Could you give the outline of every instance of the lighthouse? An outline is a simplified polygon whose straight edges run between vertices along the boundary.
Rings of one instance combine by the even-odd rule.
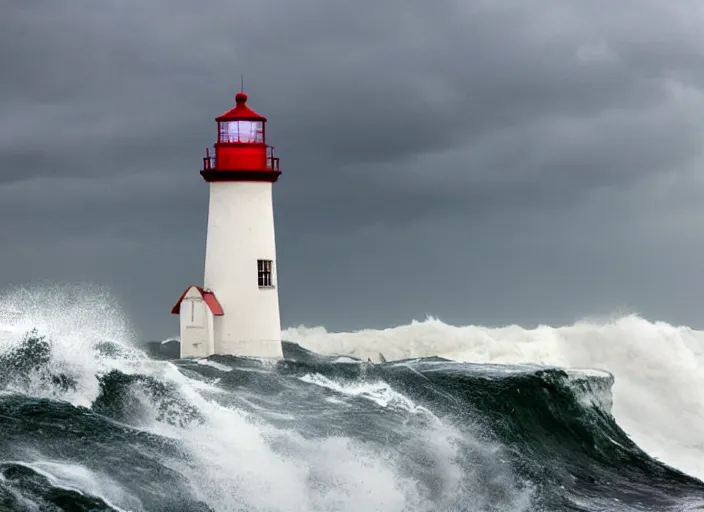
[[[215,119],[218,130],[213,154],[207,147],[200,174],[209,185],[209,201],[203,286],[192,285],[185,290],[172,309],[172,313],[179,315],[181,358],[187,358],[223,354],[264,358],[282,358],[282,354],[272,190],[280,175],[279,162],[266,138],[266,119],[247,105],[247,95],[242,91],[235,96],[235,106]]]

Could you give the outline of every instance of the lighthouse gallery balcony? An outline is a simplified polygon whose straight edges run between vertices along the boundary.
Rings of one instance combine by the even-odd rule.
[[[276,172],[280,172],[279,163],[280,159],[274,155],[274,147],[268,146],[266,156],[264,170]],[[203,158],[203,167],[200,171],[210,171],[218,169],[216,155],[211,155],[206,148],[206,154]],[[262,170],[259,168],[255,170]]]

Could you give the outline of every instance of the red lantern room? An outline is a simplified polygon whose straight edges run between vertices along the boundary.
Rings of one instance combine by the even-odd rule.
[[[281,173],[279,169],[279,158],[274,156],[274,147],[266,144],[266,118],[258,114],[247,105],[247,95],[243,92],[238,92],[235,98],[236,106],[215,119],[218,124],[218,139],[214,146],[215,154],[211,155],[207,147],[203,168],[200,173],[207,182],[228,181],[266,181],[275,182]]]

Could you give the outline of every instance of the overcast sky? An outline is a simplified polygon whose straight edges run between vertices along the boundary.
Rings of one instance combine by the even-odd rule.
[[[406,0],[331,2],[327,0],[258,0],[253,2],[164,0],[4,0],[0,12],[0,288],[44,281],[93,283],[107,286],[123,305],[141,337],[157,340],[178,333],[178,321],[169,310],[187,284],[202,284],[208,187],[198,174],[204,149],[216,139],[215,117],[232,106],[243,73],[250,106],[269,118],[268,135],[280,155],[283,175],[274,188],[282,326],[323,325],[332,330],[393,326],[432,315],[452,324],[564,324],[588,316],[637,311],[649,319],[704,327],[704,137],[704,4],[697,0]]]

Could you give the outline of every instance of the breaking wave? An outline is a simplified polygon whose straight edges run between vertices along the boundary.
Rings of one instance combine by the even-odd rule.
[[[546,325],[528,330],[515,325],[499,328],[476,326],[455,327],[432,318],[400,327],[383,330],[363,330],[352,333],[329,333],[322,327],[289,329],[285,336],[314,351],[325,352],[335,351],[377,361],[380,352],[389,360],[394,359],[439,356],[454,360],[479,363],[512,364],[530,363],[568,368],[588,368],[608,371],[615,376],[613,413],[621,427],[648,453],[699,478],[704,478],[704,397],[704,333],[684,326],[673,326],[663,322],[650,322],[635,314],[601,321],[582,321],[570,326],[555,328]]]
[[[274,364],[220,355],[197,361],[164,361],[149,359],[114,300],[100,289],[58,287],[14,292],[0,299],[22,310],[33,330],[0,343],[0,510],[253,511],[333,511],[704,510],[704,431],[698,427],[704,419],[702,335],[696,331],[630,316],[604,321],[586,321],[565,327],[519,328],[451,327],[434,318],[391,329],[340,333],[304,327],[285,330],[285,337],[301,346],[300,357]]]

